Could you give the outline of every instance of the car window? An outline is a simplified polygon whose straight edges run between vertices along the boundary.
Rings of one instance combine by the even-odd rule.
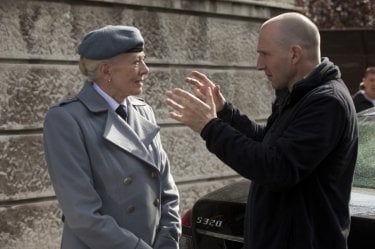
[[[368,110],[358,114],[359,136],[359,143],[357,163],[356,166],[353,185],[357,187],[375,188],[375,107]]]

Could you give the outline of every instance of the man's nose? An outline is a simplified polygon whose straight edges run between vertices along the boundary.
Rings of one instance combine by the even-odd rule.
[[[257,70],[264,70],[265,66],[261,58],[258,57],[257,60],[257,65],[256,66]]]

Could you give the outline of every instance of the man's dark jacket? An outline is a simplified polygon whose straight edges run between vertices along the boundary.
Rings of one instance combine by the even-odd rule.
[[[291,93],[285,90],[278,91],[276,100],[273,105],[273,111],[265,127],[258,125],[243,115],[231,104],[226,104],[223,110],[218,114],[219,118],[213,119],[206,125],[200,135],[206,140],[207,148],[238,173],[252,181],[246,210],[245,225],[245,249],[342,249],[347,248],[347,239],[350,224],[349,203],[353,173],[356,160],[358,141],[356,115],[354,106],[349,91],[341,79],[339,70],[326,57],[319,66],[306,78],[296,83]]]
[[[370,108],[374,107],[373,103],[365,97],[364,93],[361,91],[359,91],[353,95],[353,99],[354,103],[357,113]]]

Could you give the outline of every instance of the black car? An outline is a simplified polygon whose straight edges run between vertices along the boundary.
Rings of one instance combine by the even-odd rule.
[[[182,220],[183,226],[180,244],[180,249],[239,249],[243,248],[243,229],[244,217],[250,181],[243,178],[243,180],[227,186],[208,194],[200,199],[194,204],[193,208],[184,215]],[[348,245],[349,249],[375,249],[375,108],[371,108],[358,114],[359,130],[359,147],[358,156],[351,195],[350,209],[352,219]]]

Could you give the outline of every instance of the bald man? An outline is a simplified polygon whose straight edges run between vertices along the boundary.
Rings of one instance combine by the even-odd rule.
[[[200,134],[205,141],[207,148],[227,165],[252,182],[249,193],[245,219],[245,248],[250,249],[313,249],[346,249],[350,224],[349,203],[353,173],[357,154],[357,132],[356,113],[349,91],[341,79],[339,69],[327,58],[320,58],[320,38],[318,28],[305,16],[295,13],[287,13],[275,17],[265,22],[260,29],[257,51],[258,52],[257,69],[263,70],[276,91],[276,98],[272,107],[272,113],[264,127],[240,113],[238,109],[226,100],[220,91],[220,87],[208,79],[206,75],[196,72],[185,80],[194,86],[194,95],[181,89],[167,90],[167,104],[172,107],[171,117],[182,122]]]

